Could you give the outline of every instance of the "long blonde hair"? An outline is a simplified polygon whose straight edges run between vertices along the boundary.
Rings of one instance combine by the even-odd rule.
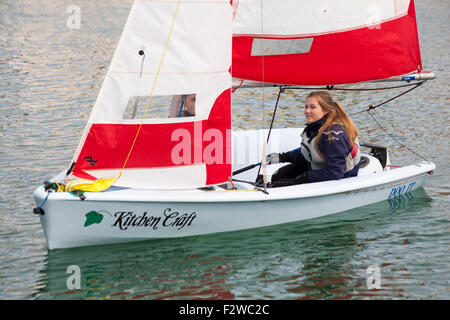
[[[306,99],[314,97],[318,102],[324,112],[328,111],[327,118],[325,122],[320,129],[318,133],[316,143],[319,141],[321,136],[325,130],[329,130],[333,123],[339,123],[343,125],[346,131],[350,141],[350,147],[354,147],[353,146],[358,135],[358,131],[352,120],[349,117],[338,102],[334,101],[331,95],[326,91],[315,91],[308,94]]]

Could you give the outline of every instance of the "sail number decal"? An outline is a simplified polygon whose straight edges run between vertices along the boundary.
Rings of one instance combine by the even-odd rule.
[[[402,185],[392,188],[390,193],[388,197],[388,199],[391,199],[402,195],[410,192],[416,183],[417,182],[413,182],[408,185]]]

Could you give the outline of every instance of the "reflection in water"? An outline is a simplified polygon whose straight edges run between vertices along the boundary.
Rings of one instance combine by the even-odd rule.
[[[402,208],[392,209],[388,201],[319,219],[259,229],[179,239],[154,240],[135,243],[76,248],[50,251],[47,257],[47,267],[41,271],[41,279],[32,298],[41,299],[243,299],[293,299],[371,297],[405,297],[396,287],[399,277],[407,281],[408,275],[404,274],[383,278],[382,290],[369,290],[366,285],[366,270],[369,265],[376,263],[383,272],[388,268],[391,272],[397,268],[396,257],[400,252],[392,252],[390,257],[371,246],[378,241],[393,241],[399,230],[399,217],[430,202],[422,188],[411,194],[416,200],[404,199]],[[77,265],[81,271],[81,286],[79,290],[68,289],[67,280],[71,274],[66,272],[69,265]],[[411,244],[407,238],[399,242],[401,246]]]
[[[47,299],[49,295],[56,299],[105,298],[113,299],[172,298],[186,298],[231,299],[235,296],[228,291],[225,280],[230,267],[226,257],[215,254],[217,248],[208,245],[201,239],[188,239],[158,240],[123,245],[100,246],[50,251],[48,257],[48,267],[42,279],[46,282],[45,287],[37,296],[43,295]],[[81,268],[82,277],[80,290],[67,290],[66,280],[69,276],[65,269],[70,265],[77,265]]]
[[[404,209],[407,204],[408,199],[410,201],[414,200],[414,197],[412,193],[411,192],[407,192],[407,193],[397,196],[393,198],[388,199],[389,205],[391,209],[398,209],[402,208]]]

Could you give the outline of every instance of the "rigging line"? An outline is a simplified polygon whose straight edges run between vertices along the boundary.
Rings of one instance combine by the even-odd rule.
[[[414,84],[415,86],[395,96],[376,105],[375,106],[371,105],[367,108],[369,109],[359,111],[351,114],[348,116],[352,116],[363,113],[364,112],[368,112],[371,110],[373,110],[387,103],[392,101],[397,98],[404,95],[417,88],[424,83],[425,83],[425,81],[421,81],[420,83]]]
[[[279,103],[280,97],[282,92],[283,94],[284,90],[284,89],[280,87],[280,89],[277,98],[270,125],[268,135],[266,140],[266,144],[268,143],[270,138],[271,132],[274,122],[275,117]],[[259,176],[262,164],[262,161],[259,166],[259,167],[256,179],[258,179],[258,175]],[[263,156],[265,156],[264,154]]]
[[[178,13],[181,1],[182,0],[177,0],[177,6],[175,12],[170,29],[168,37],[166,41],[165,46],[163,53],[153,84],[149,99],[143,115],[139,126],[136,134],[133,141],[123,166],[119,174],[119,177],[122,176],[123,171],[125,168],[134,147],[137,139],[141,130],[142,126],[146,116],[146,114],[150,105],[151,101],[156,85],[162,66],[168,47],[173,31],[175,23]]]
[[[387,131],[387,129],[382,126],[371,113],[372,112],[368,111],[367,112],[369,115],[383,131],[384,131],[395,141],[401,146],[417,156],[422,159],[429,163],[431,162],[422,156],[411,149],[399,141],[391,134]]]
[[[278,107],[281,94],[282,93],[284,92],[284,89],[280,88],[277,98],[274,110],[271,121],[267,138],[267,143],[269,142],[271,131],[273,126],[276,113]]]

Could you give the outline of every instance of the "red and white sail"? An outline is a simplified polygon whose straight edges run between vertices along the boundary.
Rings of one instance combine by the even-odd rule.
[[[413,0],[282,0],[135,0],[114,56],[73,160],[73,173],[74,177],[92,179],[120,176],[115,186],[151,188],[189,188],[222,183],[231,175],[231,71],[234,78],[266,83],[312,85],[333,85],[387,79],[422,69]],[[188,102],[193,97],[195,101],[193,112]]]
[[[233,47],[233,78],[281,84],[321,85],[331,85],[360,82],[384,79],[405,74],[422,69],[413,0],[282,0],[240,0],[234,2]]]
[[[135,0],[117,48],[74,158],[75,163],[72,174],[79,178],[92,179],[117,176],[122,173],[115,186],[151,188],[191,188],[224,182],[231,174],[231,149],[228,143],[231,126],[231,82],[232,10],[229,0]],[[186,95],[195,95],[195,113],[186,117],[175,114],[171,111],[175,103],[180,102]],[[144,118],[142,107],[151,98],[149,109]]]

